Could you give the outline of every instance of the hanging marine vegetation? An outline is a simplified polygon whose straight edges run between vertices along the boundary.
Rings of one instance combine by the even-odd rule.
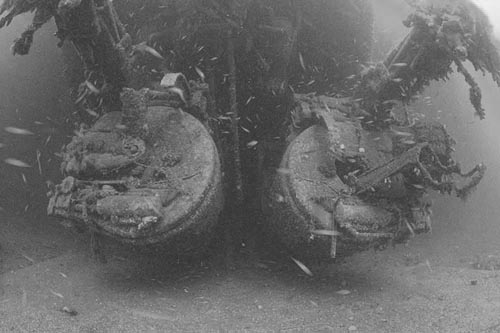
[[[390,116],[388,111],[391,106],[391,101],[398,100],[409,103],[414,96],[419,93],[434,80],[447,80],[454,68],[463,76],[470,87],[470,100],[478,116],[482,119],[486,116],[481,103],[481,91],[477,83],[467,69],[465,62],[470,62],[476,71],[486,72],[490,73],[494,81],[500,86],[500,58],[491,37],[492,28],[484,12],[468,1],[450,1],[440,2],[439,6],[433,4],[423,5],[419,2],[413,1],[412,5],[416,10],[404,21],[404,25],[410,28],[410,32],[397,48],[392,51],[383,64],[366,68],[361,74],[361,82],[355,95],[363,99],[361,106],[372,113],[376,121],[385,122]]]

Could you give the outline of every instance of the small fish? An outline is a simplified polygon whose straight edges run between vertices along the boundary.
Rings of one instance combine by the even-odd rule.
[[[415,231],[414,231],[412,226],[411,225],[408,221],[409,220],[405,219],[404,220],[409,231],[412,237],[415,237]]]
[[[86,90],[78,96],[74,103],[74,104],[78,105],[79,103],[83,101],[84,98],[88,95],[88,91]]]
[[[255,96],[250,96],[246,102],[245,105],[248,105],[254,98],[255,100]]]
[[[336,236],[340,235],[340,233],[333,230],[324,230],[319,229],[311,231],[312,234],[322,236]]]
[[[56,292],[51,289],[49,289],[49,290],[53,295],[62,299],[65,297],[61,294]]]
[[[345,296],[346,295],[352,294],[351,293],[351,291],[344,289],[345,290],[340,290],[336,292],[337,294]]]
[[[250,133],[250,129],[249,131],[247,128],[240,126],[241,129],[247,133]]]
[[[94,117],[98,117],[99,116],[98,113],[88,108],[85,108],[85,111],[90,115]]]
[[[280,174],[287,175],[291,173],[291,170],[287,168],[279,168],[275,171]]]
[[[408,132],[404,132],[392,129],[392,131],[395,135],[400,136],[408,137],[413,136],[413,134]]]
[[[399,83],[403,81],[403,79],[401,78],[395,78],[391,80],[394,81],[392,82]]]
[[[393,99],[391,100],[387,100],[381,103],[384,104],[397,104],[400,102],[397,100]]]
[[[403,62],[399,63],[395,63],[391,65],[391,67],[395,67],[400,68],[408,66],[408,64]]]
[[[353,74],[354,75],[351,75],[345,78],[348,80],[351,80],[355,78],[357,76]]]
[[[362,170],[360,169],[356,169],[358,170],[355,170],[351,172],[349,172],[349,175],[351,175],[355,176],[360,173],[361,173]]]
[[[254,140],[247,143],[247,148],[251,148],[255,147],[258,143],[258,141]]]
[[[201,69],[195,66],[195,70],[200,77],[203,83],[204,81],[205,83],[205,75],[201,70]]]
[[[428,259],[427,259],[425,263],[428,268],[430,271],[431,272],[433,272],[433,270]]]
[[[119,124],[115,125],[115,128],[119,130],[126,130],[127,128],[127,126],[122,124]]]
[[[5,127],[4,130],[9,133],[17,135],[34,135],[34,133],[26,129],[19,128],[15,127]]]
[[[41,153],[40,150],[37,149],[36,152],[37,156],[37,160],[39,172],[40,175],[42,175],[41,157]]]
[[[24,183],[27,184],[27,179],[24,173],[21,173],[22,178]]]
[[[417,189],[424,189],[425,187],[419,184],[410,184]]]
[[[171,87],[166,90],[168,90],[178,95],[182,101],[186,104],[187,104],[187,102],[185,98],[184,93],[181,88],[175,87]]]
[[[32,263],[33,263],[36,261],[30,257],[26,255],[21,253],[21,254],[24,258]]]
[[[90,91],[95,94],[99,94],[100,92],[100,90],[92,83],[89,80],[85,80],[85,84]],[[77,104],[78,98],[76,102],[75,100],[75,104]]]
[[[14,166],[24,168],[28,168],[32,167],[28,164],[20,160],[12,158],[8,158],[4,160],[5,163]]]
[[[62,276],[62,277],[67,278],[67,275],[61,272],[58,273]]]
[[[159,59],[161,59],[163,60],[164,58],[158,51],[153,48],[149,46],[144,44],[142,48],[141,46],[142,51],[146,52]]]
[[[404,140],[400,142],[407,145],[412,145],[416,144],[416,142],[412,140]]]
[[[303,263],[296,259],[292,257],[290,257],[299,268],[306,274],[311,277],[313,276],[313,274],[308,267],[303,264]]]
[[[299,55],[299,61],[301,66],[304,70],[305,72],[306,68],[302,54],[299,51],[298,57]]]

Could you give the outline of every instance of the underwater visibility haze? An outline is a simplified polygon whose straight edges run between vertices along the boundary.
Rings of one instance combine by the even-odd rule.
[[[163,126],[155,127],[155,119],[167,120],[191,132],[196,139],[215,137],[214,145],[190,157],[189,164],[219,167],[218,151],[225,171],[203,174],[196,169],[182,166],[177,155],[154,150],[161,163],[180,167],[176,177],[191,184],[208,184],[215,194],[206,197],[214,206],[222,207],[221,192],[226,193],[226,205],[242,200],[248,204],[238,206],[238,212],[223,212],[211,243],[201,258],[166,258],[161,251],[145,251],[104,237],[98,239],[107,264],[94,260],[96,236],[65,221],[47,216],[48,193],[53,196],[54,184],[61,184],[70,153],[62,147],[85,139],[80,123],[90,124],[97,116],[94,100],[75,105],[82,93],[78,83],[86,82],[76,53],[68,42],[61,48],[57,48],[56,25],[53,19],[37,31],[28,56],[12,55],[11,44],[31,22],[31,13],[17,17],[0,31],[0,228],[0,330],[50,332],[82,331],[91,332],[269,330],[352,332],[497,332],[500,328],[500,278],[496,272],[500,267],[500,90],[489,73],[483,74],[464,62],[481,90],[485,119],[478,117],[470,100],[469,87],[460,73],[451,73],[447,81],[434,81],[408,103],[407,110],[419,119],[439,121],[456,143],[453,157],[465,171],[482,162],[488,168],[480,183],[465,200],[425,190],[425,199],[432,203],[432,231],[410,237],[408,241],[381,251],[353,251],[354,255],[329,263],[299,258],[277,242],[260,209],[260,164],[270,164],[286,177],[291,171],[279,164],[284,144],[265,148],[277,154],[260,159],[259,150],[267,138],[284,134],[262,129],[248,131],[266,110],[255,116],[247,108],[261,92],[264,107],[271,96],[236,81],[233,88],[249,88],[237,100],[223,94],[232,88],[231,72],[213,73],[204,69],[202,61],[191,67],[181,62],[176,63],[177,68],[190,68],[184,73],[187,79],[199,78],[196,86],[180,75],[167,77],[174,84],[164,91],[159,83],[148,85],[150,89],[165,92],[176,107],[193,98],[192,111],[204,110],[197,100],[213,77],[224,80],[218,89],[207,92],[228,110],[218,118],[219,137],[205,128],[214,118],[212,114],[203,119],[200,127],[175,113],[165,113],[164,104],[154,105],[156,112],[143,117],[144,143],[132,142],[140,149],[148,146],[148,126],[162,133]],[[383,61],[410,31],[402,23],[412,11],[406,0],[352,1],[355,5],[370,3],[373,10],[373,43],[367,63]],[[186,193],[160,192],[161,202],[149,201],[136,230],[129,232],[119,229],[120,237],[128,239],[144,235],[165,208],[165,202],[196,201],[196,193],[186,184]],[[308,94],[322,85],[333,87],[344,72],[330,81],[317,71],[303,84],[298,73],[314,58],[315,50],[310,49],[297,57],[291,81]],[[115,0],[120,15],[128,10],[128,27],[139,36],[151,31],[137,31],[140,13],[137,1]],[[273,80],[246,70],[237,39],[233,48],[240,71],[235,75],[246,75],[263,87],[281,88]],[[236,161],[223,158],[233,153],[235,137],[226,138],[234,121],[239,121],[240,166],[244,173],[239,181],[234,173]],[[477,0],[476,4],[485,10],[494,28],[495,46],[500,45],[500,17],[496,17],[497,1]],[[169,57],[146,44],[135,44],[134,53],[140,61],[147,59],[155,65]],[[273,66],[265,60],[287,48],[276,38],[277,51],[269,48],[263,53],[261,66]],[[219,211],[202,208],[201,220],[212,221]],[[232,117],[235,103],[244,111],[242,119]],[[249,38],[245,47],[270,47]],[[168,175],[155,172],[149,177],[168,182]],[[111,191],[122,185],[111,182],[98,190]],[[288,107],[284,99],[272,103],[276,110]],[[242,194],[235,190],[237,184],[251,189]],[[86,85],[88,91],[102,90],[91,82]],[[283,20],[278,32],[288,31],[288,23]],[[335,239],[337,230],[320,230]],[[361,34],[364,22],[357,22],[354,29]],[[137,75],[135,85],[146,81],[145,76]],[[365,45],[348,46],[363,53]],[[144,169],[126,172],[146,173],[147,166],[137,164]],[[173,129],[176,138],[184,136],[181,130]],[[191,85],[192,96],[187,96],[185,86]],[[230,48],[217,56],[224,60]],[[151,65],[146,62],[136,73]],[[210,41],[213,49],[220,41]],[[230,146],[222,151],[221,142]],[[122,121],[114,129],[122,130]],[[223,181],[224,176],[237,179]],[[81,189],[89,183],[75,185]],[[264,27],[274,33],[274,27]],[[279,67],[274,74],[281,76]]]

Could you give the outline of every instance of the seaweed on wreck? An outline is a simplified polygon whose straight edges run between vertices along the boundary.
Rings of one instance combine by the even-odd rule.
[[[388,112],[390,104],[385,101],[399,100],[407,104],[432,81],[439,80],[447,80],[453,71],[454,64],[458,73],[462,74],[465,80],[470,87],[469,93],[471,103],[480,119],[485,118],[485,112],[481,102],[481,89],[466,67],[465,62],[470,62],[475,70],[484,73],[489,72],[493,80],[500,86],[500,57],[491,37],[492,27],[485,13],[468,1],[448,1],[439,5],[429,4],[414,1],[410,4],[416,9],[403,23],[407,27],[411,29],[407,36],[389,55],[384,63],[366,68],[361,74],[361,80],[356,95],[360,97],[365,97],[361,104],[366,110],[370,110],[377,120],[386,120],[389,116]]]
[[[84,66],[84,81],[79,85],[78,90],[77,104],[82,103],[87,108],[99,113],[107,112],[120,107],[119,92],[125,84],[125,65],[123,49],[127,44],[127,35],[112,5],[109,0],[4,0],[0,8],[0,28],[10,24],[14,17],[29,12],[34,12],[32,22],[11,47],[13,54],[27,55],[33,42],[35,32],[53,17],[57,27],[56,35],[60,40],[57,46],[61,47],[66,40],[72,42]]]

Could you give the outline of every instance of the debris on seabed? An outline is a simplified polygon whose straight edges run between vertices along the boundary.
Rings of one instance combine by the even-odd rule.
[[[67,314],[71,316],[74,316],[78,315],[78,312],[74,309],[70,307],[66,306],[65,306],[61,308],[60,311]]]

